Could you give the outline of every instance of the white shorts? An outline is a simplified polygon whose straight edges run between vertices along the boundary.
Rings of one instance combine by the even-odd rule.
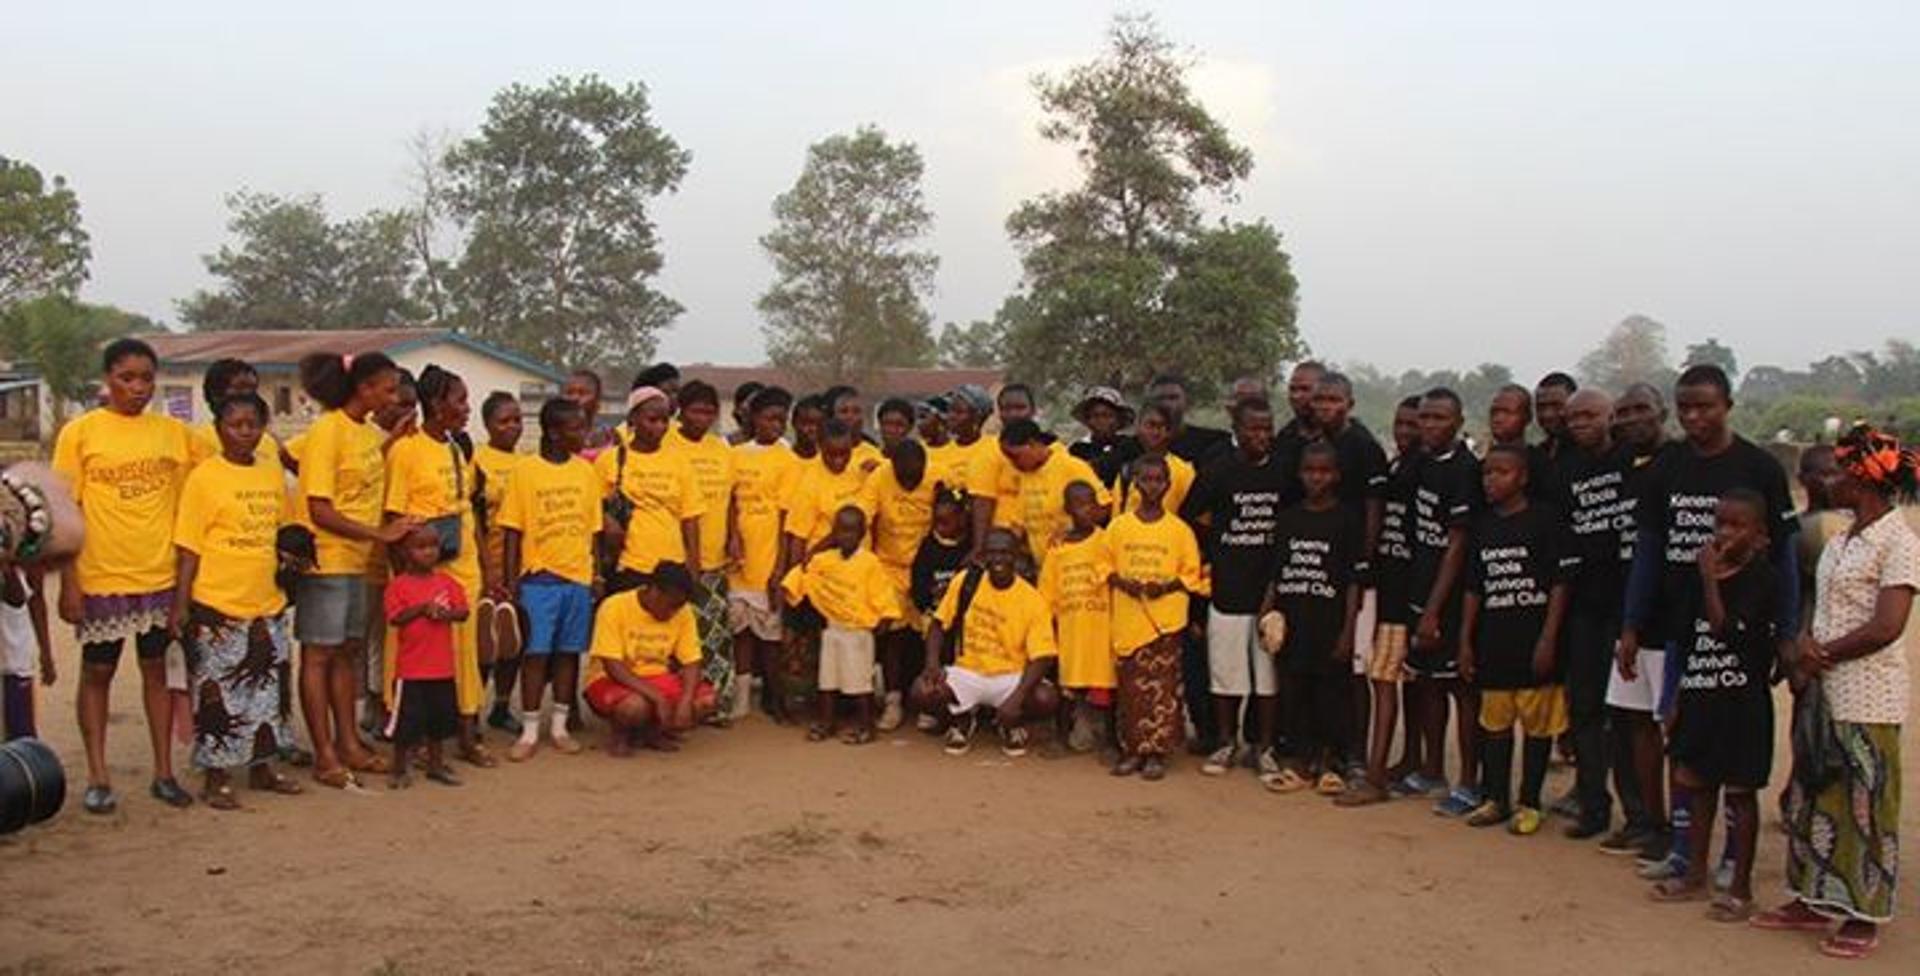
[[[1631,681],[1624,679],[1619,672],[1617,664],[1611,668],[1606,698],[1606,705],[1632,711],[1652,713],[1655,709],[1662,685],[1667,655],[1666,650],[1641,648],[1638,653],[1635,679]]]
[[[1244,697],[1248,695],[1269,696],[1278,693],[1274,658],[1258,645],[1257,615],[1228,614],[1209,607],[1207,626],[1207,648],[1211,694]]]
[[[948,666],[944,670],[946,682],[955,699],[949,710],[954,714],[964,714],[981,707],[998,708],[1017,690],[1022,677],[1021,673],[987,676],[955,666]]]
[[[848,629],[829,624],[822,632],[818,674],[818,689],[852,695],[870,695],[874,689],[875,644],[872,631]]]
[[[1366,677],[1371,662],[1377,618],[1377,590],[1368,589],[1363,592],[1362,602],[1357,612],[1354,636],[1354,652],[1352,673],[1356,676]]]

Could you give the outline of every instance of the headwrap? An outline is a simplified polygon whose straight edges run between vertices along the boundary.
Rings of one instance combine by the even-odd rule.
[[[1882,490],[1910,488],[1920,467],[1920,456],[1911,448],[1902,448],[1897,438],[1882,432],[1862,422],[1839,439],[1835,446],[1834,457],[1837,465],[1850,476]]]
[[[949,401],[963,400],[971,407],[975,414],[983,419],[993,414],[993,400],[985,389],[975,384],[964,384],[955,388],[948,396]]]
[[[655,386],[640,386],[631,390],[627,399],[627,411],[629,412],[654,399],[667,400],[667,394]]]

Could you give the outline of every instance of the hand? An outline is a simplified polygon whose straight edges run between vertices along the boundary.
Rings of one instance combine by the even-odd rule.
[[[1815,679],[1829,669],[1833,663],[1832,659],[1822,648],[1820,644],[1809,637],[1802,640],[1794,666],[1795,674],[1799,682],[1803,685]]]
[[[1639,648],[1638,635],[1630,632],[1623,634],[1616,644],[1616,668],[1623,680],[1631,682],[1637,680],[1637,659]]]
[[[768,605],[772,613],[777,615],[783,613],[785,606],[784,594],[780,586],[775,585],[768,588],[766,592],[768,600]]]
[[[164,625],[165,632],[173,639],[178,640],[182,639],[182,618],[181,609],[177,602],[169,605]]]
[[[43,686],[52,687],[56,682],[58,673],[55,660],[50,651],[42,651],[39,658],[40,670],[40,680]]]
[[[1725,554],[1723,546],[1717,537],[1700,546],[1696,560],[1697,566],[1703,579],[1709,581],[1723,578],[1725,566]]]
[[[77,625],[84,620],[84,597],[77,585],[65,585],[67,581],[63,580],[57,607],[60,618],[67,623]]]
[[[402,438],[416,432],[418,428],[418,411],[410,411],[401,416],[390,433],[388,439],[389,444],[396,442]]]
[[[869,459],[862,462],[860,468],[863,474],[870,473],[878,467],[879,463],[877,460]]]
[[[406,516],[384,524],[375,533],[377,541],[390,545],[399,543],[412,531],[425,523],[415,516]]]
[[[1457,653],[1457,667],[1462,681],[1468,684],[1475,683],[1477,672],[1476,652],[1471,644],[1462,644]]]
[[[1539,682],[1546,683],[1552,678],[1555,668],[1556,649],[1552,641],[1541,640],[1536,643],[1532,657],[1532,669],[1534,677]]]
[[[669,714],[669,727],[676,730],[683,730],[690,729],[693,725],[693,703],[691,699],[682,699],[674,705]]]
[[[1437,609],[1431,608],[1422,613],[1416,629],[1415,640],[1418,645],[1430,647],[1441,642],[1440,617]]]
[[[1352,634],[1343,632],[1337,639],[1333,646],[1331,660],[1335,662],[1351,661],[1354,656],[1354,638]],[[1260,618],[1256,617],[1256,621]]]

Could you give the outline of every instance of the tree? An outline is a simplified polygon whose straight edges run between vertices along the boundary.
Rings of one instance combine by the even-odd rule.
[[[1583,382],[1617,393],[1634,382],[1650,382],[1664,389],[1670,387],[1676,375],[1668,362],[1666,326],[1648,317],[1636,314],[1628,317],[1614,327],[1597,347],[1582,357],[1577,367]]]
[[[1057,385],[1099,382],[1137,389],[1157,370],[1178,370],[1194,381],[1196,398],[1209,399],[1235,375],[1269,373],[1300,350],[1296,327],[1296,284],[1278,232],[1265,223],[1204,225],[1199,200],[1202,193],[1230,203],[1252,167],[1252,158],[1194,97],[1186,81],[1193,62],[1176,52],[1148,17],[1120,17],[1112,23],[1104,55],[1059,77],[1038,76],[1033,83],[1048,120],[1040,127],[1043,138],[1074,146],[1084,178],[1075,190],[1044,194],[1023,204],[1008,218],[1008,229],[1022,257],[1025,310],[1007,340],[1014,369],[1025,379]]]
[[[53,395],[53,427],[64,421],[67,402],[89,402],[98,386],[100,347],[109,340],[133,333],[158,330],[150,319],[109,306],[87,305],[57,293],[21,303],[0,317],[0,350],[8,358],[33,362]]]
[[[1705,342],[1688,345],[1682,366],[1704,365],[1717,365],[1731,378],[1738,375],[1738,362],[1734,352],[1715,338],[1710,337]]]
[[[18,302],[49,294],[73,294],[86,279],[91,255],[88,235],[82,227],[78,199],[61,176],[55,175],[50,182],[32,165],[0,156],[0,311]]]
[[[446,155],[448,211],[469,236],[453,277],[460,323],[471,334],[546,362],[629,363],[652,356],[658,333],[678,315],[682,306],[649,285],[664,263],[649,207],[653,198],[677,188],[691,157],[652,121],[646,87],[636,82],[619,89],[593,75],[578,79],[557,76],[541,87],[514,85],[496,94],[479,133],[456,144]]]
[[[943,328],[936,343],[936,362],[942,368],[988,368],[1002,366],[1007,358],[1005,321],[1001,314],[994,318],[976,320],[964,326],[949,321]]]
[[[927,234],[933,222],[920,187],[925,164],[913,143],[892,143],[880,129],[866,125],[851,135],[835,135],[812,145],[797,182],[773,202],[776,227],[759,241],[775,265],[776,278],[756,304],[766,319],[763,329],[771,362],[828,383],[859,381],[879,367],[928,365],[935,349],[922,296],[931,290],[938,258],[912,246]]]
[[[182,320],[202,330],[261,329],[315,330],[372,327],[420,322],[428,313],[410,297],[418,267],[409,243],[411,217],[406,213],[375,210],[352,220],[333,222],[319,196],[288,197],[244,191],[229,196],[229,229],[238,240],[203,259],[209,272],[221,282],[215,291],[199,291],[177,304]]]

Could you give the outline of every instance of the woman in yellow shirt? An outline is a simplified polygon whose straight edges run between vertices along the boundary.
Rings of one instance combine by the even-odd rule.
[[[1107,740],[1106,726],[1117,681],[1110,628],[1110,581],[1113,565],[1108,541],[1098,522],[1102,514],[1093,484],[1075,480],[1063,492],[1071,527],[1049,552],[1037,584],[1054,617],[1059,654],[1058,679],[1063,692],[1074,698],[1072,724],[1065,739],[1071,752],[1090,752]]]
[[[290,794],[302,792],[298,784],[275,771],[272,763],[293,738],[281,706],[292,651],[284,619],[286,599],[277,582],[279,529],[290,522],[291,511],[277,454],[269,460],[259,451],[270,412],[256,393],[249,392],[227,396],[214,407],[213,418],[223,452],[199,464],[184,482],[174,529],[177,578],[172,619],[185,647],[195,719],[194,765],[206,773],[205,799],[214,809],[231,810],[240,807],[230,782],[233,771],[248,770],[252,788]]]
[[[234,358],[221,358],[209,364],[203,377],[202,386],[203,397],[211,418],[205,423],[191,427],[190,464],[196,466],[206,459],[220,455],[224,448],[216,430],[216,414],[222,401],[232,396],[257,395],[259,383],[257,371],[250,363]],[[260,459],[279,467],[281,460],[281,445],[263,426],[257,449]]]
[[[706,509],[690,466],[679,453],[664,448],[673,410],[669,396],[655,387],[643,386],[630,392],[628,418],[630,440],[603,451],[593,462],[608,495],[615,498],[618,511],[610,515],[606,529],[608,546],[618,548],[617,568],[608,582],[609,591],[616,592],[637,586],[659,561],[681,562],[697,577],[700,571],[700,519]]]
[[[415,381],[422,417],[419,430],[398,440],[387,452],[385,516],[389,521],[412,516],[434,528],[441,540],[441,567],[462,588],[468,606],[475,606],[498,572],[479,541],[474,498],[478,490],[474,462],[460,442],[471,413],[466,385],[458,376],[436,365],[428,365]],[[486,694],[479,656],[478,620],[470,617],[453,623],[455,696],[458,716],[458,755],[476,767],[489,768],[498,763],[477,734],[478,716]],[[389,654],[383,664],[383,697],[392,705],[394,658]]]
[[[1140,504],[1140,494],[1133,486],[1133,471],[1140,457],[1158,457],[1166,461],[1171,481],[1162,504],[1163,510],[1178,516],[1196,478],[1196,470],[1193,464],[1171,453],[1173,419],[1167,408],[1158,400],[1143,405],[1135,430],[1141,453],[1125,469],[1118,481],[1120,513],[1136,511]]]
[[[934,497],[938,487],[952,476],[931,466],[926,449],[918,442],[904,437],[888,449],[888,462],[867,477],[858,507],[872,514],[873,549],[884,569],[893,598],[901,608],[912,608],[911,583],[913,561],[932,526]],[[904,720],[904,689],[923,650],[917,615],[904,612],[895,616],[897,622],[879,635],[879,655],[885,682],[884,704],[877,728],[885,733],[896,729]]]
[[[171,640],[167,627],[175,578],[173,530],[179,488],[189,468],[188,428],[176,419],[146,412],[154,391],[157,356],[146,343],[130,338],[109,343],[103,353],[105,403],[62,427],[56,441],[52,466],[69,484],[84,520],[85,538],[79,557],[62,568],[58,607],[61,617],[76,628],[83,664],[77,705],[87,757],[88,783],[83,802],[87,811],[104,815],[117,807],[105,755],[109,691],[127,639],[134,640],[153,755],[152,795],[174,807],[190,806],[192,798],[174,779],[169,738],[174,706],[168,690],[164,657]]]
[[[772,592],[780,580],[784,561],[782,497],[799,474],[801,461],[784,440],[792,395],[780,387],[767,387],[755,394],[747,404],[749,439],[734,448],[733,485],[730,500],[728,578],[729,625],[734,635],[733,658],[737,684],[730,718],[744,718],[751,706],[757,683],[764,680],[783,635],[780,613]]]
[[[343,789],[355,782],[355,771],[378,775],[391,771],[389,762],[362,742],[355,728],[356,701],[364,673],[369,622],[369,578],[376,545],[396,542],[422,523],[412,516],[382,523],[387,436],[371,419],[396,401],[399,372],[392,360],[377,352],[347,359],[335,354],[313,354],[302,360],[298,372],[307,395],[325,408],[300,444],[296,518],[315,534],[317,561],[312,571],[302,576],[295,588],[295,636],[302,646],[299,686],[301,704],[314,752],[314,779],[326,786]]]
[[[516,467],[526,458],[517,451],[524,424],[519,400],[511,393],[496,390],[483,401],[480,415],[488,439],[475,450],[476,479],[479,484],[481,543],[489,563],[496,571],[476,609],[483,677],[491,680],[494,690],[487,724],[515,736],[521,731],[518,717],[510,704],[519,669],[521,648],[520,617],[501,569],[504,565],[504,529],[499,523],[501,507]]]
[[[677,393],[679,424],[667,434],[667,448],[679,454],[690,467],[704,510],[699,520],[701,573],[696,579],[696,590],[692,606],[699,629],[706,679],[713,683],[719,715],[730,715],[733,709],[734,669],[732,635],[728,626],[727,577],[730,561],[728,528],[731,516],[734,451],[713,428],[719,418],[720,402],[717,390],[705,381],[695,380],[682,384]]]
[[[608,744],[610,755],[627,756],[638,743],[667,753],[679,749],[681,735],[713,712],[712,688],[699,678],[701,664],[696,622],[687,604],[695,583],[688,569],[678,562],[661,562],[637,589],[606,598],[594,623],[585,699],[588,705],[615,727]]]
[[[1112,770],[1117,777],[1138,773],[1150,781],[1164,777],[1167,758],[1180,746],[1183,729],[1181,706],[1181,635],[1188,621],[1188,595],[1207,593],[1197,541],[1189,527],[1162,507],[1170,480],[1167,462],[1162,457],[1144,457],[1134,461],[1134,486],[1140,497],[1139,509],[1116,518],[1107,533],[1113,564],[1111,629],[1119,682],[1119,720],[1122,755]]]

